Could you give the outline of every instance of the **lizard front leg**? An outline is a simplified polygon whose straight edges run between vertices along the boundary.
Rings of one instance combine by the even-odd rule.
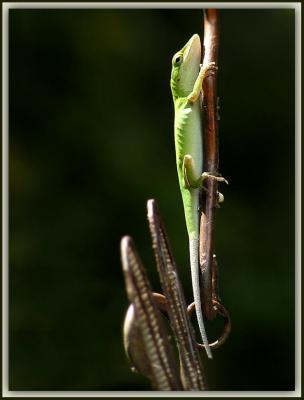
[[[209,64],[204,67],[201,67],[199,74],[194,84],[192,92],[187,96],[188,101],[192,102],[193,103],[197,100],[199,96],[202,91],[202,84],[205,78],[210,75],[214,74],[217,69],[217,67],[214,62],[210,62]]]

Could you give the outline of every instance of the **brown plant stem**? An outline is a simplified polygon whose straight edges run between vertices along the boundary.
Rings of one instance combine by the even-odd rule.
[[[213,264],[214,242],[215,212],[217,201],[217,192],[218,182],[208,177],[204,183],[207,190],[202,190],[201,203],[200,236],[200,266],[202,274],[202,309],[204,316],[208,319],[214,318],[216,314],[212,306],[212,270],[216,269],[216,264]],[[218,171],[219,162],[218,147],[217,95],[216,94],[217,84],[217,72],[204,78],[203,87],[203,110],[202,114],[203,122],[203,135],[204,161],[203,170],[216,175]],[[218,57],[219,35],[218,12],[216,9],[206,9],[204,13],[204,53],[203,67],[213,61],[217,66]]]

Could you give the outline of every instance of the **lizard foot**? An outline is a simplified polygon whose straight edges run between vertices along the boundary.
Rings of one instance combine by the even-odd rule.
[[[224,183],[229,184],[227,180],[224,177],[220,176],[216,175],[218,174],[213,174],[209,172],[203,172],[203,174],[201,176],[201,183],[203,183],[205,179],[209,178],[212,179],[213,179],[219,182],[226,182]]]
[[[210,75],[214,75],[218,68],[215,63],[216,62],[211,62],[202,68],[202,73],[204,76],[204,78],[210,76]]]

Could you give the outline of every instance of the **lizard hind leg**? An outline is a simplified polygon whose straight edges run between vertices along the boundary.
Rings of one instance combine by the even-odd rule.
[[[224,182],[228,185],[228,181],[224,177],[213,174],[209,172],[204,172],[200,175],[197,173],[194,161],[191,155],[188,154],[184,156],[182,168],[183,173],[184,187],[189,189],[192,188],[199,188],[206,189],[203,184],[205,179],[209,178],[215,180],[219,182]],[[219,203],[223,202],[223,195],[219,194]]]
[[[184,156],[182,169],[183,173],[184,187],[189,189],[192,188],[199,188],[200,186],[200,179],[201,179],[200,175],[196,172],[195,165],[194,161],[191,155],[188,154]]]

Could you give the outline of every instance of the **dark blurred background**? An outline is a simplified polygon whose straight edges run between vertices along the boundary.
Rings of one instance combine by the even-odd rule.
[[[183,281],[188,302],[192,302],[186,229],[176,173],[173,136],[173,108],[169,84],[172,56],[196,32],[203,36],[203,14],[200,10],[16,10],[9,11],[10,93],[9,179],[10,191],[10,264],[10,390],[150,390],[149,381],[131,372],[122,347],[122,325],[127,302],[120,262],[119,241],[126,233],[132,236],[142,257],[155,291],[161,290],[155,268],[146,218],[146,200],[156,198],[163,216]],[[220,171],[230,182],[229,186],[221,186],[226,201],[217,214],[216,247],[220,271],[220,293],[223,303],[231,311],[232,331],[227,343],[214,353],[214,360],[210,361],[203,355],[210,388],[217,390],[294,390],[294,137],[294,59],[295,16],[293,10],[231,10],[220,10],[221,34],[219,60],[218,91],[221,100],[220,141]]]

